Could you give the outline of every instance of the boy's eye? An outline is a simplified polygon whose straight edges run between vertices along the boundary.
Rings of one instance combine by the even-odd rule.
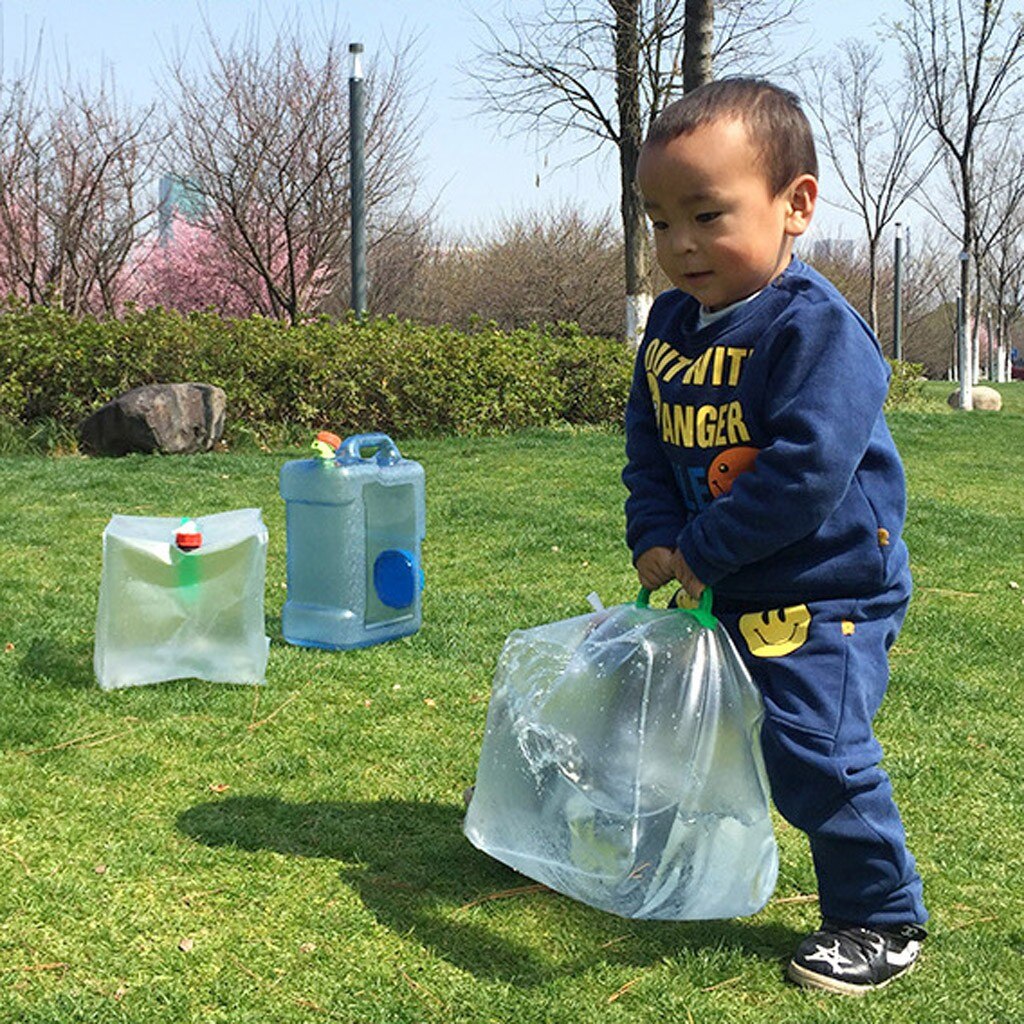
[[[652,219],[651,223],[654,230],[658,231],[663,230],[667,228],[667,222],[662,220]]]
[[[699,223],[708,223],[716,219],[720,216],[720,211],[709,211],[700,213],[695,216],[695,220]]]

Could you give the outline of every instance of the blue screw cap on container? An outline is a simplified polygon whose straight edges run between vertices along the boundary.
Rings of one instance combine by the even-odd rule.
[[[389,607],[399,609],[412,605],[415,600],[418,587],[421,583],[420,574],[417,570],[415,557],[411,552],[401,549],[389,549],[380,553],[374,562],[373,575],[374,586],[381,602]]]

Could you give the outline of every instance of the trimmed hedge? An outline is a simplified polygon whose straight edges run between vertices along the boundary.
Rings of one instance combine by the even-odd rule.
[[[228,399],[227,441],[256,437],[274,438],[326,427],[342,434],[378,429],[399,436],[494,433],[560,424],[621,425],[632,369],[632,354],[620,341],[583,335],[575,325],[563,324],[506,332],[485,324],[467,334],[448,327],[429,327],[393,318],[322,320],[295,327],[267,318],[226,319],[212,312],[184,314],[158,309],[130,312],[121,319],[76,318],[53,308],[11,302],[0,308],[0,450],[11,426],[71,439],[76,424],[103,403],[138,384],[197,380],[223,387]],[[919,364],[895,363],[887,408],[914,408],[923,401]]]
[[[334,321],[325,319],[296,327],[260,317],[232,321],[211,313],[180,314],[160,309],[130,312],[120,319],[76,318],[51,308],[10,303],[0,311],[0,420],[26,425],[48,420],[72,427],[101,404],[132,387],[150,382],[201,381],[223,387],[228,399],[228,439],[237,430],[274,431],[282,427],[329,428],[342,434],[373,429],[405,436],[490,433],[557,424],[621,424],[633,357],[619,341],[585,336],[572,324],[505,332],[486,324],[469,334],[390,318]]]

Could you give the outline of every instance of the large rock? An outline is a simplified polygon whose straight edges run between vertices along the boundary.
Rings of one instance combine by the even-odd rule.
[[[999,411],[1003,405],[1001,395],[996,389],[981,385],[973,385],[972,390],[972,402],[974,410],[993,411]],[[958,388],[950,394],[947,400],[949,405],[953,408],[960,408],[960,392]]]
[[[133,452],[176,454],[188,454],[211,449],[223,434],[226,402],[222,388],[200,383],[146,384],[130,390],[98,409],[78,426],[81,447],[89,453],[118,456]]]

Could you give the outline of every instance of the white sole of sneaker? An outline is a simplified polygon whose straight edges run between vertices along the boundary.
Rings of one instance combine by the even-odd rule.
[[[801,987],[811,988],[855,997],[867,995],[882,989],[892,982],[909,974],[917,964],[916,960],[905,969],[879,984],[866,986],[853,984],[819,974],[804,968],[792,961],[788,964],[787,977]]]

